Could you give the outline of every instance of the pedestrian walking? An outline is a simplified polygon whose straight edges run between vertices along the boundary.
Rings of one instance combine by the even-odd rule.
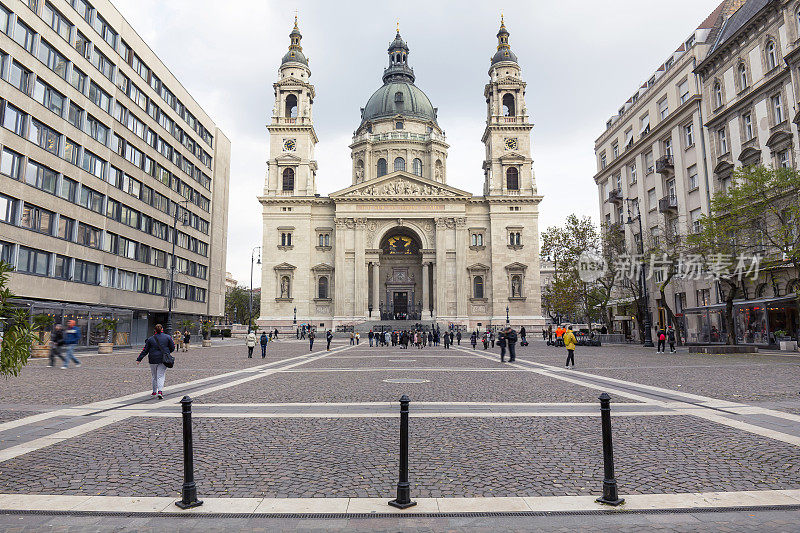
[[[521,344],[523,345],[527,345],[527,342],[526,337],[527,333],[525,328],[526,327],[522,326],[519,332],[519,336]]]
[[[663,329],[659,329],[657,335],[658,340],[657,345],[657,353],[665,353],[666,333]]]
[[[273,337],[276,341],[278,338],[278,330],[277,328],[274,330]]]
[[[444,340],[444,347],[445,349],[449,349],[450,345],[450,335],[446,332],[445,331],[443,342]]]
[[[509,362],[515,362],[516,355],[515,351],[516,345],[518,339],[517,334],[510,326],[507,326],[505,332],[505,340],[506,340],[509,357]]]
[[[163,333],[163,328],[161,324],[155,324],[154,335],[146,340],[144,348],[137,358],[138,365],[147,354],[152,376],[152,396],[156,396],[159,400],[163,398],[163,392],[166,371],[165,358],[175,350],[175,345],[172,337]]]
[[[333,339],[333,335],[330,329],[326,331],[327,351],[330,351],[330,347],[332,339]]]
[[[49,355],[49,367],[54,367],[56,357],[60,358],[63,363],[64,359],[62,352],[64,344],[64,329],[62,324],[56,324],[52,333],[51,334],[51,345]]]
[[[474,351],[476,349],[477,339],[477,332],[473,331],[470,337],[470,342]]]
[[[542,333],[543,341],[547,341],[547,331],[544,327],[542,330]]]
[[[351,331],[350,336],[350,344],[351,346],[355,344],[355,338],[353,333]]]
[[[183,335],[180,329],[176,329],[172,335],[174,344],[176,348],[176,350],[181,351],[182,351],[183,341]]]
[[[494,332],[490,332],[489,337],[491,345],[492,349],[493,347],[494,349],[496,340]]]
[[[568,353],[566,363],[566,367],[569,368],[571,362],[573,369],[575,365],[574,358],[574,354],[576,342],[576,339],[571,326],[568,326],[566,331],[563,335],[563,341]]]
[[[64,343],[66,350],[65,356],[62,357],[63,361],[62,369],[68,368],[69,362],[72,361],[77,368],[82,364],[74,355],[74,349],[80,342],[82,337],[80,328],[76,326],[76,322],[73,320],[68,321],[68,328],[64,335]]]
[[[459,347],[462,339],[462,335],[460,329],[456,334],[457,345],[458,343]]]
[[[553,331],[552,324],[551,324],[549,325],[548,326],[548,345],[552,345],[553,341]]]
[[[183,352],[187,352],[190,346],[191,337],[191,333],[187,328],[184,332],[183,337]]]
[[[248,351],[248,358],[252,358],[253,351],[256,344],[256,338],[255,333],[252,331],[247,334],[246,339],[246,344]]]
[[[261,348],[262,358],[263,360],[266,356],[266,352],[268,343],[268,338],[266,332],[262,332],[262,334],[260,338],[260,344]]]
[[[499,334],[497,339],[497,343],[500,348],[500,357],[501,363],[505,363],[506,347],[507,343],[506,342],[506,335],[505,330],[501,330]]]
[[[313,329],[308,333],[309,347],[309,351],[313,351],[313,345],[315,337],[315,333]]]
[[[667,339],[670,349],[670,353],[676,353],[675,347],[676,337],[674,329],[671,325],[668,329],[667,334]]]
[[[357,332],[355,335],[356,345],[359,345],[360,343],[360,333]]]
[[[369,346],[371,347],[373,346],[374,334],[373,330],[370,330],[368,334]]]
[[[449,344],[452,346],[454,343],[454,334],[452,330],[449,333]]]

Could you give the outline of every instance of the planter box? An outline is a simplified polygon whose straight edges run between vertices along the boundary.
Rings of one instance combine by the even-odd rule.
[[[202,343],[202,347],[210,347],[212,346],[212,342],[211,339],[203,339]]]
[[[694,345],[696,346],[689,346],[689,352],[692,353],[717,354],[748,353],[758,353],[758,347],[751,345],[723,345],[701,346]]]
[[[779,342],[780,350],[783,351],[796,351],[797,349],[797,341],[791,340],[784,341],[782,340],[780,341]]]
[[[113,348],[114,344],[112,343],[99,343],[98,348],[98,354],[110,354],[113,352]]]
[[[31,348],[31,358],[44,358],[49,357],[50,350],[50,346],[47,344],[33,344]]]

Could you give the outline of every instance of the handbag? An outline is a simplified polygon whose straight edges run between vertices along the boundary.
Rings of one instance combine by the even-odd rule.
[[[157,336],[153,335],[156,342],[161,350],[162,354],[162,364],[167,368],[173,368],[175,361],[174,356],[170,355],[172,354],[163,348]]]

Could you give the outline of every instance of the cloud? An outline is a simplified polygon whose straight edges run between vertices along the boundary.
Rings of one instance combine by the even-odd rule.
[[[411,48],[410,61],[415,70],[418,85],[439,109],[439,121],[449,137],[448,183],[479,195],[483,190],[482,162],[485,150],[480,142],[486,114],[483,92],[491,55],[495,52],[500,8],[487,1],[411,1],[399,2],[301,0],[289,5],[284,2],[239,0],[115,0],[116,7],[232,141],[229,229],[227,268],[240,282],[249,282],[250,251],[261,242],[261,210],[256,198],[263,188],[268,150],[266,125],[274,102],[273,87],[280,61],[286,50],[295,7],[299,10],[304,52],[311,58],[312,78],[317,94],[314,111],[317,135],[318,193],[325,194],[349,185],[351,161],[348,146],[353,130],[359,125],[359,109],[381,84],[381,75],[387,63],[386,50],[399,20],[401,32]],[[670,0],[668,8],[657,0],[622,0],[555,2],[537,1],[515,3],[504,11],[512,48],[519,58],[527,84],[526,105],[534,122],[532,155],[540,193],[546,196],[540,207],[540,229],[562,222],[569,213],[598,217],[597,192],[592,178],[596,171],[593,142],[602,132],[607,119],[720,2],[716,0]]]

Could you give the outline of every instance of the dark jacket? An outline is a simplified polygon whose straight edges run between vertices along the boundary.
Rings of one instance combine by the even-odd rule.
[[[517,333],[512,329],[506,333],[506,339],[509,345],[510,344],[514,344],[517,342],[518,336],[517,338]]]
[[[148,362],[151,364],[159,364],[163,362],[163,355],[162,347],[170,353],[175,350],[175,346],[172,337],[161,332],[160,334],[152,336],[147,339],[143,350],[137,358],[137,361],[141,361],[145,355],[148,355]]]
[[[65,344],[64,332],[63,329],[54,329],[51,335],[51,340],[55,346],[59,348]]]
[[[498,334],[497,339],[497,344],[501,347],[505,347],[506,345],[506,333],[502,331],[501,330]]]
[[[675,331],[673,330],[668,330],[667,335],[667,341],[674,344],[676,340],[675,333]]]

